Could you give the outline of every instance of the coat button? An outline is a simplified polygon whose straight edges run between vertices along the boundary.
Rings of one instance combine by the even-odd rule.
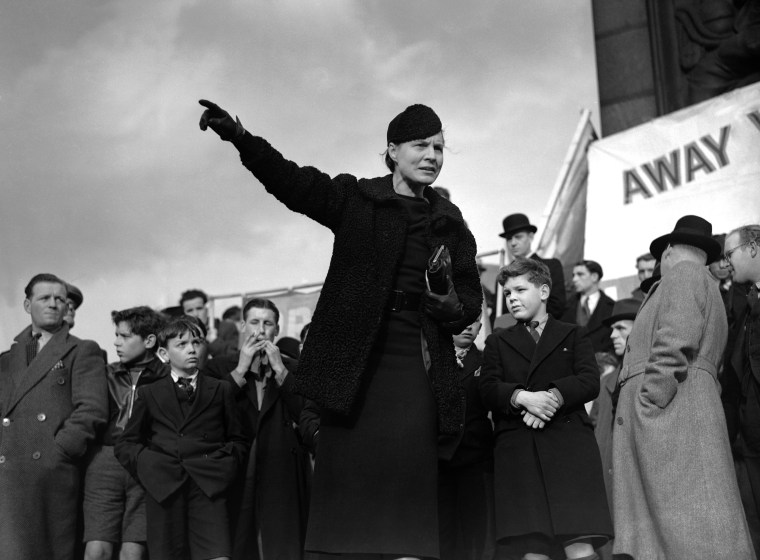
[[[11,423],[10,419],[8,418],[3,418],[2,423],[3,426],[6,427],[10,425]]]
[[[41,413],[37,415],[37,420],[41,422],[42,422],[46,420],[46,415],[43,413]]]
[[[623,425],[624,421],[622,417],[618,417],[617,420],[617,424],[619,425]]]
[[[57,381],[58,384],[60,385],[64,385],[66,381],[65,378],[61,377],[59,377]]]
[[[179,437],[184,437],[184,434],[183,433],[179,433]]]
[[[6,459],[5,458],[4,456],[0,456],[0,464],[4,463]]]
[[[32,455],[32,457],[35,461],[36,460],[40,458],[41,454],[39,451],[35,451]]]

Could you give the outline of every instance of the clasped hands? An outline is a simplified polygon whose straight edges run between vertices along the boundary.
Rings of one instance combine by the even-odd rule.
[[[270,377],[273,373],[279,385],[288,371],[283,362],[279,348],[268,339],[259,339],[258,334],[254,333],[246,337],[241,346],[238,364],[232,374],[236,381],[241,385],[245,374],[249,371],[257,356],[266,355],[269,365],[271,369],[267,373]]]
[[[553,417],[560,405],[554,394],[550,391],[542,391],[532,392],[524,390],[518,393],[515,399],[515,403],[522,408],[521,413],[523,422],[529,427],[536,429],[542,429]]]

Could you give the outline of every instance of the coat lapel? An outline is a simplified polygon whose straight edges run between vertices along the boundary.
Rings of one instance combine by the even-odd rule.
[[[197,377],[197,383],[195,397],[183,422],[183,427],[206,409],[212,401],[219,385],[212,384],[199,373]]]
[[[183,416],[174,386],[174,381],[170,373],[164,378],[157,381],[152,385],[158,403],[161,409],[177,428],[181,427],[183,423]]]
[[[566,337],[572,326],[557,322],[552,316],[549,316],[540,338],[537,344],[535,352],[532,359],[528,376],[529,377],[541,363],[545,359],[555,350]]]
[[[265,387],[261,408],[258,415],[257,429],[265,417],[279,397],[279,391],[273,378],[269,378]]]
[[[512,347],[530,363],[532,359],[537,345],[522,323],[519,323],[499,332],[499,336],[508,344]]]
[[[26,366],[26,339],[19,339],[14,347],[16,354],[13,358],[14,363],[18,365],[23,373],[16,378],[14,392],[6,410],[6,414],[10,412],[21,399],[36,385],[76,346],[77,342],[68,336],[68,328],[64,326],[46,343],[29,366]]]

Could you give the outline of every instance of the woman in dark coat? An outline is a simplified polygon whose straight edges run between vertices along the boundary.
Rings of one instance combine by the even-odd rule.
[[[305,214],[333,231],[335,238],[332,258],[296,375],[297,390],[320,405],[322,411],[306,549],[313,553],[395,557],[438,557],[436,482],[438,434],[455,434],[461,429],[462,395],[455,366],[452,336],[476,319],[481,309],[482,294],[475,259],[476,245],[458,209],[430,187],[442,169],[444,143],[441,123],[434,111],[423,105],[410,106],[391,121],[387,133],[386,163],[392,174],[372,179],[359,179],[346,174],[332,178],[311,167],[301,167],[287,160],[260,137],[253,136],[214,103],[200,101],[207,108],[199,123],[204,131],[208,126],[239,150],[242,162],[270,192],[292,210]],[[429,257],[443,244],[452,257],[445,296],[429,292],[424,278]]]

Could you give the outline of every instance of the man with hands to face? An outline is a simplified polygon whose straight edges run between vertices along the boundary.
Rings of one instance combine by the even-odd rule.
[[[592,347],[578,326],[558,321],[548,314],[546,307],[552,283],[548,266],[532,259],[518,258],[500,271],[498,280],[503,284],[508,309],[519,323],[488,336],[485,346],[480,395],[493,413],[496,441],[494,454],[496,537],[515,557],[537,560],[548,558],[597,559],[594,550],[610,539],[612,528],[602,474],[601,461],[592,426],[583,404],[595,398],[599,390],[599,377]]]
[[[230,509],[233,532],[233,559],[254,558],[301,558],[308,510],[308,491],[311,469],[309,456],[297,430],[306,400],[292,392],[297,361],[282,355],[274,342],[279,333],[279,311],[271,300],[257,298],[247,302],[243,309],[242,340],[239,355],[216,357],[208,362],[203,373],[233,384],[238,411],[242,418],[244,432],[252,447],[243,474],[236,482]]]

